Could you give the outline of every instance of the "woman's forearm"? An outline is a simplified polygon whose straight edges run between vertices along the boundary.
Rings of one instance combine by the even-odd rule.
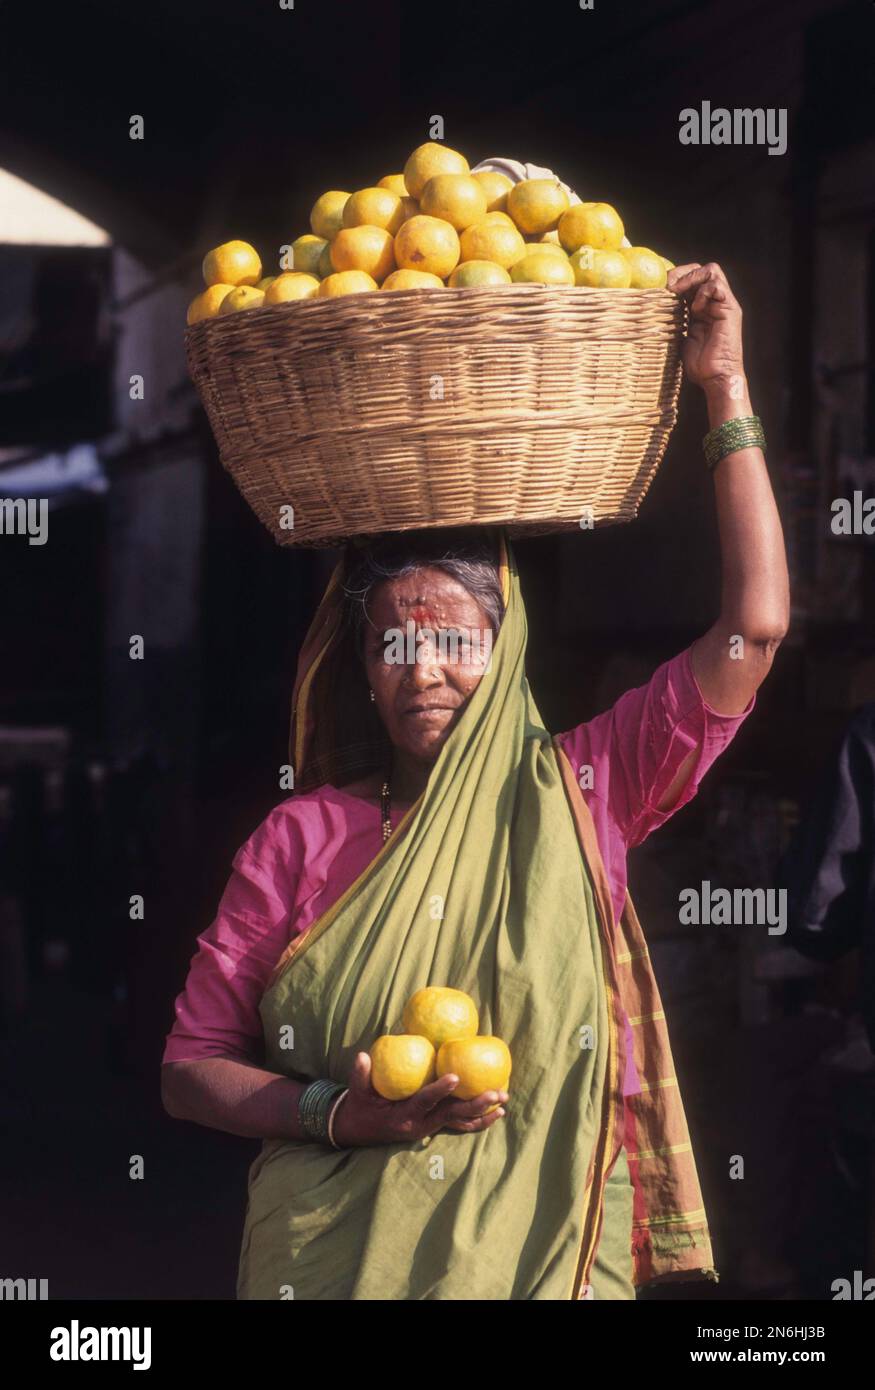
[[[722,567],[722,594],[720,617],[692,649],[692,669],[706,700],[717,711],[728,714],[741,714],[771,668],[772,658],[786,632],[789,621],[789,582],[782,528],[763,453],[759,448],[744,448],[725,456],[713,471]],[[754,414],[744,376],[729,383],[706,387],[709,426],[712,430],[728,419]]]
[[[161,1079],[162,1098],[166,1111],[175,1118],[187,1120],[243,1137],[266,1139],[301,1139],[305,1136],[297,1118],[298,1100],[303,1089],[303,1084],[231,1058],[210,1058],[199,1061],[167,1063],[162,1066]]]
[[[722,588],[721,623],[751,644],[777,645],[786,632],[789,619],[789,582],[781,524],[762,450],[748,447],[728,455],[713,470],[722,563]],[[754,414],[746,381],[742,376],[736,383],[705,389],[711,430],[728,420]]]

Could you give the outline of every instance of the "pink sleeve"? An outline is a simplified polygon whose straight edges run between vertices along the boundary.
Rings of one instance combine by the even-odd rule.
[[[212,925],[200,935],[184,988],[175,1003],[175,1021],[166,1041],[162,1063],[222,1056],[257,1062],[263,1055],[263,1038],[259,1007],[266,983],[289,939],[289,926],[302,861],[293,818],[272,813],[234,857],[232,871]]]
[[[741,715],[733,716],[717,713],[706,703],[692,672],[689,648],[659,667],[647,685],[626,692],[609,711],[559,736],[578,777],[590,767],[592,780],[589,795],[602,801],[628,848],[638,844],[693,797],[704,774],[730,742],[739,726],[755,706],[755,695]],[[688,755],[695,749],[699,751],[688,782],[673,806],[664,812],[656,809]]]

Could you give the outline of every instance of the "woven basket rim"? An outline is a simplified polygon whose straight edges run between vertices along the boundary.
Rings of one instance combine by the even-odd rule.
[[[443,307],[449,301],[431,286],[400,290],[379,290],[328,298],[311,298],[261,306],[226,314],[217,314],[185,327],[185,338],[196,336],[201,333],[215,331],[217,325],[262,319],[278,310],[287,315],[292,310],[297,314],[325,313],[330,309],[342,314],[353,303],[364,301],[362,308],[378,300],[381,307],[395,301],[406,301],[412,298],[439,296]],[[684,301],[664,287],[649,289],[543,285],[535,283],[490,286],[443,287],[459,301],[474,297],[494,298],[497,304],[515,297],[557,296],[559,304],[570,296],[603,298],[606,305],[616,304],[619,297],[633,296],[636,300],[662,298],[682,312]]]

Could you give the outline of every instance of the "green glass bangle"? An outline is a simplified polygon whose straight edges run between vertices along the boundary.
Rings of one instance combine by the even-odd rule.
[[[711,469],[730,453],[746,448],[757,447],[765,452],[766,442],[760,418],[755,415],[727,420],[708,433],[703,440],[703,447],[707,466]]]
[[[298,1104],[298,1117],[302,1128],[308,1137],[318,1140],[328,1139],[328,1118],[334,1102],[345,1087],[341,1084],[328,1079],[318,1079],[307,1086],[301,1094]]]

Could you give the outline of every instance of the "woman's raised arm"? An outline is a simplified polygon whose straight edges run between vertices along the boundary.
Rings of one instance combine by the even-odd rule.
[[[723,457],[713,470],[722,562],[722,597],[720,617],[692,649],[692,669],[706,702],[719,714],[742,714],[767,673],[789,623],[789,583],[782,529],[762,450],[757,447],[741,447]],[[741,310],[719,265],[712,264],[679,266],[669,272],[668,287],[690,303],[690,327],[683,351],[686,376],[705,391],[711,431],[732,419],[753,415],[743,360]]]

